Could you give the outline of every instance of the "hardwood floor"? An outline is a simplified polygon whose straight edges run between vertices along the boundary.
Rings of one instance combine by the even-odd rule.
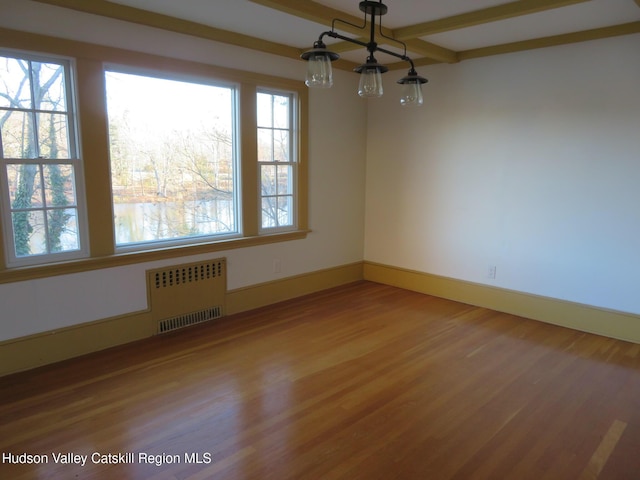
[[[291,479],[492,479],[639,479],[640,471],[640,345],[600,337],[377,284],[362,282],[57,364],[0,379],[0,478],[15,479]],[[56,463],[59,454],[75,453],[86,465]]]

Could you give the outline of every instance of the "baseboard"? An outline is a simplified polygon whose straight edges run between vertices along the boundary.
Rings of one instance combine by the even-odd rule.
[[[334,287],[358,281],[363,279],[363,266],[362,262],[355,263],[308,273],[228,291],[226,298],[226,304],[227,314],[234,314],[287,300]]]
[[[635,343],[640,343],[640,315],[617,311],[489,286],[370,262],[364,262],[364,279],[405,289],[436,296],[544,322]]]
[[[151,320],[150,310],[130,314],[45,332],[0,342],[0,376],[27,370],[79,356],[148,337],[154,334],[156,330]]]
[[[152,336],[157,333],[157,328],[153,320],[153,312],[149,310],[81,324],[0,342],[0,376],[31,369]],[[362,262],[351,264],[318,271],[233,290],[227,292],[226,309],[227,315],[241,312],[364,279]]]

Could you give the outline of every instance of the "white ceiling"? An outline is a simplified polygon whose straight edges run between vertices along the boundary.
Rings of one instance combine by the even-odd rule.
[[[640,0],[591,0],[545,11],[453,30],[424,37],[420,39],[458,52],[491,46],[636,22],[640,22]],[[263,39],[300,49],[310,48],[320,33],[330,29],[329,23],[317,23],[245,0],[110,0],[117,3]],[[393,29],[445,18],[503,4],[520,2],[500,0],[384,0],[389,12],[381,18],[384,26]],[[358,8],[359,0],[317,0],[310,2],[299,0],[300,4],[313,3],[333,8],[355,17],[364,17]],[[343,58],[360,63],[365,58],[362,51],[341,53]],[[328,46],[332,43],[333,39],[325,39]]]

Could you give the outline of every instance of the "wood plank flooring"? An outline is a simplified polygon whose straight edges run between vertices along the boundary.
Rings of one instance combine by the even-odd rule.
[[[28,372],[0,378],[0,479],[274,479],[367,479],[607,480],[640,478],[640,345],[604,338],[373,283],[361,282],[157,337]],[[79,464],[61,462],[60,454],[74,453]]]

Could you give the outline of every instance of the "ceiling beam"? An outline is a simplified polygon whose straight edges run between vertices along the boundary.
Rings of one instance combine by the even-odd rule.
[[[38,2],[110,18],[196,37],[291,58],[299,59],[300,49],[286,45],[222,29],[149,11],[123,5],[103,0],[33,0]]]
[[[355,25],[351,25],[342,22],[338,23],[339,30],[358,35],[362,34],[363,27],[366,27],[364,16],[355,16],[340,10],[325,6],[311,0],[302,1],[298,0],[248,0],[254,3],[323,25],[327,25],[327,29],[329,29],[333,20],[338,18]],[[382,27],[383,34],[392,37],[393,33],[389,28]],[[358,29],[357,25],[364,25]]]
[[[410,39],[403,42],[406,44],[407,50],[436,61],[448,63],[455,63],[459,62],[459,58],[457,52],[423,40],[417,39]],[[392,42],[391,45],[395,45]]]
[[[420,67],[437,64],[441,64],[442,62],[427,58],[419,58],[414,60],[413,58],[415,67]],[[398,61],[396,62],[385,64],[389,69],[389,71],[400,70],[407,70],[407,62]]]
[[[306,1],[294,0],[250,0],[251,2],[311,21],[325,25],[329,29],[334,19],[339,18],[355,25],[364,25],[364,17],[354,16],[339,10],[324,6],[311,0]],[[454,63],[458,61],[456,52],[419,39],[414,39],[407,42],[407,48],[413,52],[441,62]],[[363,29],[340,21],[335,27],[341,31],[361,35]],[[394,31],[382,26],[383,35],[394,38]],[[380,38],[380,42],[393,46],[394,42],[389,42]],[[347,51],[341,45],[342,51]]]
[[[557,8],[592,0],[520,0],[513,2],[444,18],[400,28],[393,30],[394,38],[401,40],[425,36],[452,30],[483,24]]]
[[[566,34],[557,35],[534,39],[468,50],[459,52],[460,60],[464,60],[508,53],[518,52],[528,50],[562,45],[619,36],[640,33],[640,21],[623,24],[607,27],[593,29]]]

